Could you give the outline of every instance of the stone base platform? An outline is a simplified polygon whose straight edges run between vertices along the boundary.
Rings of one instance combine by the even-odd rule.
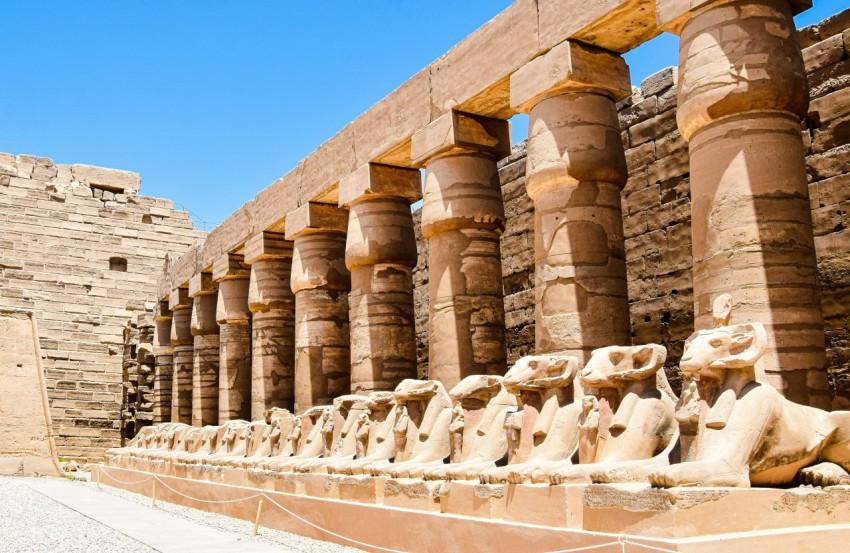
[[[259,525],[373,551],[418,551],[465,552],[514,551],[518,553],[565,552],[590,547],[602,553],[638,552],[651,550],[694,553],[720,553],[758,547],[764,550],[821,553],[846,551],[850,538],[850,488],[741,489],[721,488],[652,489],[645,485],[482,485],[464,482],[445,482],[315,474],[272,473],[240,469],[193,469],[188,477],[170,475],[171,471],[148,472],[114,465],[94,467],[92,478],[97,482],[171,502],[251,521],[256,520],[259,498],[263,498]]]

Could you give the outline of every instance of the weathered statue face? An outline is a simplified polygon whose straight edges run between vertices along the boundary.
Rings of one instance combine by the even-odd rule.
[[[504,385],[512,393],[519,395],[520,391],[525,390],[541,391],[552,388],[564,388],[572,385],[578,369],[578,364],[576,358],[564,356],[539,355],[522,357],[508,372],[504,378]]]
[[[494,396],[499,393],[502,387],[502,377],[486,375],[473,375],[465,378],[448,393],[454,403],[461,402],[465,407],[472,408],[479,408],[484,405]]]
[[[698,331],[688,338],[680,364],[683,373],[697,377],[718,380],[723,378],[725,370],[752,368],[763,354],[766,346],[766,332],[759,322],[721,327],[710,330]]]
[[[404,403],[414,401],[426,401],[436,394],[441,386],[438,382],[430,380],[426,381],[406,379],[399,384],[394,392],[394,398],[397,403]]]
[[[614,387],[620,387],[626,382],[643,380],[653,377],[662,366],[666,358],[666,347],[654,344],[639,346],[611,346],[594,350],[589,361],[581,372],[581,378],[584,386],[593,388]]]

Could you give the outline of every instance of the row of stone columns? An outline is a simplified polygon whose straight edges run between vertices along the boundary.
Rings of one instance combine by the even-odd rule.
[[[272,405],[301,411],[347,393],[392,390],[402,379],[416,376],[412,274],[417,252],[409,204],[421,198],[419,169],[367,164],[339,182],[338,205],[308,202],[286,216],[285,235],[265,232],[249,240],[242,255],[230,254],[170,297],[171,349],[161,342],[161,399],[171,378],[171,418],[196,424],[259,416]],[[806,404],[822,373],[824,349],[800,124],[806,105],[805,75],[788,5],[782,0],[718,0],[677,16],[670,28],[683,35],[678,116],[682,136],[690,142],[696,327],[709,328],[711,299],[731,291],[738,302],[735,319],[764,322],[774,338],[767,363],[768,378],[791,398]],[[628,177],[615,102],[631,93],[628,70],[619,55],[567,41],[527,64],[510,78],[510,99],[513,109],[530,115],[526,186],[535,208],[535,352],[571,355],[586,360],[594,348],[631,343],[620,191]],[[410,148],[413,166],[425,168],[422,232],[429,245],[429,372],[449,388],[471,374],[503,374],[506,369],[505,324],[499,239],[506,223],[496,162],[510,154],[509,126],[505,121],[452,110],[412,136]],[[168,313],[160,313],[156,321],[164,334]],[[193,342],[186,331],[189,312]]]

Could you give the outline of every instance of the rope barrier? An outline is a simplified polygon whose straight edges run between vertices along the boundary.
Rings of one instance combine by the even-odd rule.
[[[210,500],[191,497],[173,488],[159,478],[155,477],[161,484],[174,493],[187,499],[201,503],[220,504],[238,503],[238,502],[251,500],[258,497],[262,497],[266,494],[261,493],[247,497],[228,500]]]
[[[626,539],[625,543],[632,546],[646,549],[656,551],[663,553],[676,553],[676,551],[671,549],[661,548],[656,546],[652,546],[636,542]]]
[[[123,481],[112,476],[106,471],[106,467],[100,466],[98,472],[98,485],[100,481],[100,472],[114,481],[126,485],[136,485],[154,479],[154,491],[153,506],[156,507],[156,482],[160,483],[174,493],[187,499],[201,503],[218,504],[226,504],[252,500],[259,497],[258,507],[252,535],[256,536],[258,532],[263,503],[266,500],[294,518],[309,526],[329,535],[354,544],[389,553],[407,553],[403,551],[378,546],[347,537],[322,527],[302,517],[285,507],[263,492],[246,497],[229,500],[209,500],[192,497],[177,490],[170,486],[157,475],[153,475],[134,483]],[[666,553],[676,553],[676,551],[632,541],[626,536],[622,535],[617,537],[617,541],[575,548],[552,551],[547,553],[577,553],[611,547],[620,546],[622,553],[626,553],[626,545]]]
[[[620,541],[610,542],[611,543],[598,544],[576,548],[560,550],[548,552],[549,553],[577,553],[582,551],[597,550],[601,548],[611,547],[620,545],[624,542]]]
[[[310,526],[319,530],[327,534],[347,541],[359,545],[391,553],[406,553],[404,551],[381,547],[370,544],[351,538],[346,537],[329,530],[323,528],[313,523],[294,513],[268,496],[265,496],[269,501],[291,516]]]
[[[118,479],[112,476],[107,472],[106,473],[105,467],[100,466],[98,472],[98,485],[100,482],[100,475],[101,471],[107,478],[124,485],[137,485],[148,481],[152,479],[157,478],[154,474],[150,476],[137,482],[129,482]]]

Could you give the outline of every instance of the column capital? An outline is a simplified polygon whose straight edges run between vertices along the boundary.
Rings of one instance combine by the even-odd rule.
[[[187,287],[179,287],[171,291],[167,303],[167,308],[171,311],[182,308],[190,308],[193,303],[191,296],[189,295]]]
[[[348,219],[348,210],[334,205],[314,202],[308,202],[287,214],[285,224],[286,231],[284,236],[288,240],[293,240],[300,235],[312,232],[338,232],[344,235],[347,231]]]
[[[244,246],[244,262],[248,264],[252,264],[261,259],[274,259],[291,258],[293,254],[293,242],[285,239],[285,234],[281,233],[264,231],[254,236],[247,240]]]
[[[250,267],[244,263],[244,255],[231,253],[226,253],[220,257],[214,262],[212,270],[212,279],[218,283],[224,280],[245,279],[250,278]]]
[[[453,153],[461,153],[478,152],[491,154],[497,159],[503,159],[511,154],[510,126],[507,121],[458,111],[451,111],[437,119],[427,126],[413,134],[411,142],[411,157],[414,166],[422,167],[431,159]]]
[[[731,3],[737,0],[656,0],[656,18],[660,29],[680,36],[683,27],[691,15],[705,8],[718,6],[727,3]],[[811,8],[813,4],[812,0],[787,0],[794,16]]]
[[[410,204],[422,199],[422,189],[421,174],[418,169],[403,168],[373,163],[366,163],[340,181],[338,202],[340,207],[348,207],[354,202],[362,198],[372,196],[376,197],[385,196],[397,197],[407,200]]]
[[[168,300],[159,300],[156,304],[153,315],[155,321],[166,320],[170,320],[172,317],[172,312],[169,306]]]
[[[546,98],[573,91],[587,91],[605,94],[617,101],[631,95],[630,76],[628,66],[619,55],[600,49],[587,46],[571,41],[565,41],[520,68],[510,77],[510,105],[519,112],[528,113],[537,103]]]
[[[214,294],[218,292],[218,284],[214,281],[210,272],[203,272],[195,275],[189,280],[188,289],[188,296],[194,298],[198,296]]]

